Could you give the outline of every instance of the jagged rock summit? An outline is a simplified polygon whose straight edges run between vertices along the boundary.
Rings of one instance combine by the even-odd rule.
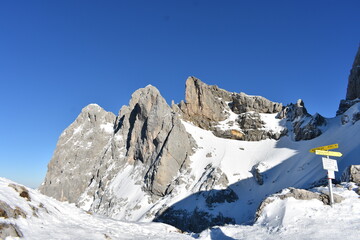
[[[350,74],[348,80],[348,85],[347,89],[346,100],[353,100],[359,98],[360,98],[360,45],[359,48],[355,57]]]
[[[342,114],[352,106],[357,103],[360,102],[360,45],[359,47],[353,63],[348,80],[348,84],[347,89],[346,98],[347,99],[341,100],[337,114],[338,115]]]
[[[60,200],[72,202],[91,208],[95,211],[108,211],[110,201],[118,202],[122,199],[117,198],[109,188],[112,183],[114,188],[127,189],[116,181],[116,177],[125,169],[128,171],[122,173],[130,178],[133,174],[142,181],[135,183],[135,188],[143,194],[149,196],[149,202],[171,192],[176,178],[186,167],[194,146],[190,136],[185,130],[178,117],[167,104],[156,88],[150,85],[145,88],[137,90],[133,95],[128,106],[123,106],[117,116],[104,110],[98,106],[92,104],[84,108],[82,112],[72,124],[61,134],[53,157],[48,166],[48,171],[44,182],[40,188],[41,192]]]
[[[251,141],[258,141],[266,139],[278,139],[288,133],[293,132],[295,141],[313,139],[321,134],[319,127],[325,124],[325,119],[318,114],[311,116],[307,111],[302,100],[284,107],[281,103],[273,102],[261,96],[251,96],[241,92],[239,93],[229,92],[214,85],[208,85],[194,77],[189,77],[186,82],[186,91],[185,89],[186,102],[182,101],[176,108],[180,114],[182,119],[189,121],[201,128],[211,130],[216,136],[224,138]],[[267,127],[264,119],[271,115],[279,120],[284,119],[282,127],[278,128]],[[286,121],[290,121],[292,126],[288,127]]]

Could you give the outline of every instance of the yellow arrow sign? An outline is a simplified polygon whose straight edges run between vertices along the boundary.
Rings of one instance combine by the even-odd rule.
[[[315,153],[316,150],[321,150],[325,151],[326,150],[335,149],[339,147],[339,145],[337,144],[333,144],[331,145],[323,146],[311,149],[310,151],[311,153]]]
[[[341,152],[327,151],[320,150],[316,150],[315,153],[315,154],[320,155],[333,156],[337,157],[341,157],[342,155],[342,153]]]

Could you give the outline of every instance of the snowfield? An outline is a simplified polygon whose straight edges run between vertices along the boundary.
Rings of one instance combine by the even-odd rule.
[[[345,201],[333,205],[333,207],[324,204],[318,200],[297,200],[293,198],[287,198],[283,200],[277,199],[265,207],[264,211],[255,224],[251,226],[239,225],[230,225],[212,228],[201,233],[199,239],[204,240],[222,239],[227,240],[233,239],[250,240],[277,240],[281,239],[302,240],[308,239],[319,240],[327,239],[328,240],[342,239],[351,240],[356,240],[360,239],[360,202],[359,195],[355,193],[357,186],[352,183],[343,183],[339,186],[334,188],[334,193],[345,197]],[[320,187],[311,189],[316,192],[328,192],[327,187]]]
[[[25,213],[15,218],[8,218],[0,217],[0,224],[13,224],[21,231],[22,239],[35,240],[52,239],[56,240],[75,239],[87,240],[132,239],[188,239],[211,240],[217,239],[222,240],[238,239],[247,240],[264,240],[293,239],[297,240],[314,239],[343,239],[352,240],[359,239],[360,231],[360,202],[359,195],[354,192],[359,187],[352,183],[343,183],[334,187],[334,193],[343,196],[346,200],[331,207],[318,200],[297,200],[293,198],[287,198],[283,200],[274,197],[274,201],[267,205],[255,225],[229,225],[211,228],[197,235],[181,234],[175,228],[165,224],[157,223],[144,223],[124,222],[85,212],[72,204],[61,202],[43,195],[37,191],[26,188],[29,193],[29,200],[19,195],[14,187],[19,185],[7,179],[0,178],[0,213],[4,202],[14,209],[19,209]],[[311,191],[327,193],[327,187],[317,187]],[[18,237],[7,237],[6,240],[19,239]],[[0,236],[3,231],[0,226]]]
[[[171,226],[160,223],[139,223],[125,222],[108,218],[98,215],[88,213],[78,208],[73,204],[58,201],[52,198],[42,195],[38,191],[26,188],[29,194],[30,200],[20,196],[13,186],[21,186],[5,178],[0,178],[0,213],[3,206],[3,202],[7,203],[12,209],[20,209],[21,214],[15,218],[8,218],[0,217],[0,224],[14,224],[24,237],[20,239],[36,240],[71,240],[75,239],[84,240],[137,239],[193,239],[188,235],[179,233],[177,229]],[[19,239],[15,237],[7,237],[6,240],[15,239]],[[2,230],[0,226],[0,240]]]

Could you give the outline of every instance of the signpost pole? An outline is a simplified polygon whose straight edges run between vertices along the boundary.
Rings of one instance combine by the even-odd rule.
[[[332,207],[334,203],[332,188],[332,180],[329,175],[329,172],[328,174],[328,182],[329,194],[330,206]],[[329,159],[329,156],[327,156],[327,159]]]

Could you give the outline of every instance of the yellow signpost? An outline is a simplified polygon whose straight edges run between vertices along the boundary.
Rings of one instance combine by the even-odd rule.
[[[342,155],[342,153],[341,152],[327,151],[320,150],[316,150],[315,153],[317,155],[333,156],[337,157],[341,157]]]
[[[339,147],[339,145],[337,144],[333,144],[331,145],[323,146],[315,148],[313,148],[308,152],[315,153],[316,150],[320,150],[327,151],[325,150],[335,149]]]
[[[339,148],[338,147],[340,146],[337,144],[333,144],[331,145],[323,146],[315,148],[310,149],[310,153],[314,153],[317,155],[323,155],[327,156],[327,158],[323,158],[323,168],[328,171],[328,185],[329,189],[330,205],[332,206],[334,202],[332,190],[332,181],[335,177],[334,171],[338,171],[337,165],[337,161],[335,160],[329,159],[329,156],[341,157],[343,153],[339,152],[329,151],[327,150]]]

